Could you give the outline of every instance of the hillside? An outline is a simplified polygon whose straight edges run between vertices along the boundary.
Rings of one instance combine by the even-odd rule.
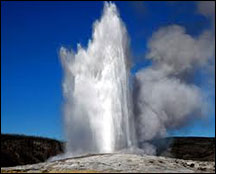
[[[56,140],[45,138],[28,136],[20,135],[15,135],[1,134],[1,166],[3,167],[21,165],[28,164],[32,164],[36,163],[43,162],[49,158],[49,157],[54,156],[63,152],[63,143]]]
[[[4,167],[38,163],[46,161],[49,157],[54,156],[63,152],[63,142],[51,139],[46,138],[36,137],[17,135],[9,135],[1,134],[1,166]],[[161,156],[179,159],[191,160],[200,161],[215,161],[215,138],[190,137],[170,137],[168,138],[159,139],[152,141],[147,141],[139,144],[140,147],[147,143],[155,145],[156,149],[156,155]]]
[[[207,161],[215,161],[215,138],[201,137],[170,137],[166,138],[160,139],[145,142],[145,143],[149,143],[154,145],[156,148],[156,155],[158,156],[162,156],[175,158],[188,160]],[[139,145],[142,146],[143,143]]]

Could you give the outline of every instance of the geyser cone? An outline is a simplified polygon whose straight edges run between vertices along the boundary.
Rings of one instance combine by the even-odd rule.
[[[65,77],[63,85],[65,101],[65,123],[67,139],[67,151],[75,153],[92,152],[113,152],[117,150],[131,146],[134,142],[135,138],[133,124],[132,106],[129,81],[130,70],[128,58],[129,58],[129,40],[126,29],[119,16],[115,5],[111,3],[105,3],[102,19],[94,23],[93,35],[93,39],[89,41],[87,49],[84,49],[78,44],[77,53],[61,48],[60,53],[65,72]]]

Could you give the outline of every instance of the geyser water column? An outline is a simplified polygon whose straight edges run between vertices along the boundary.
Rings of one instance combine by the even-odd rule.
[[[63,87],[65,102],[64,106],[65,124],[65,130],[67,138],[67,142],[66,151],[74,154],[95,152],[104,153],[109,153],[123,148],[127,148],[135,143],[135,138],[132,108],[132,101],[129,82],[130,69],[129,62],[129,40],[126,29],[120,18],[115,4],[111,3],[105,3],[103,13],[101,20],[94,23],[92,40],[89,40],[87,50],[78,45],[77,52],[63,48],[60,49],[60,55],[65,72]]]

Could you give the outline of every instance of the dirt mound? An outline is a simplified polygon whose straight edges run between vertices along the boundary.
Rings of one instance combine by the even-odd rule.
[[[42,163],[30,165],[12,167],[10,168],[1,168],[1,172],[19,172],[32,173],[30,172],[41,173],[63,172],[70,173],[94,173],[103,172],[112,173],[110,172],[117,173],[126,173],[130,172],[141,173],[198,173],[205,173],[203,172],[211,173],[215,172],[215,162],[205,162],[186,160],[163,157],[151,156],[147,155],[129,154],[114,153],[112,154],[106,154],[85,156],[77,158],[72,158],[56,161]]]

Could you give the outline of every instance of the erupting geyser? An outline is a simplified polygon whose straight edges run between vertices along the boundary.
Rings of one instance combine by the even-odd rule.
[[[135,135],[133,126],[132,103],[129,81],[130,72],[129,57],[129,40],[126,29],[120,18],[115,5],[111,3],[105,3],[102,18],[94,23],[93,35],[93,39],[89,41],[87,50],[78,45],[77,52],[69,51],[61,47],[60,54],[65,71],[65,77],[63,85],[65,101],[65,121],[67,141],[66,152],[72,152],[77,154],[87,152],[92,152],[109,153],[123,148],[127,148],[135,144]]]
[[[105,3],[103,14],[100,20],[94,23],[92,40],[89,41],[87,48],[83,48],[78,44],[76,52],[72,50],[68,50],[62,47],[60,50],[60,55],[64,69],[65,79],[64,77],[63,87],[65,102],[64,106],[65,130],[67,140],[66,151],[66,157],[76,155],[83,153],[109,153],[125,149],[132,152],[142,152],[152,154],[154,153],[154,147],[148,145],[141,146],[140,143],[159,137],[166,136],[168,130],[177,129],[187,124],[189,121],[205,114],[210,103],[207,96],[201,88],[195,84],[194,76],[196,72],[204,71],[210,74],[214,65],[213,56],[214,50],[214,35],[209,31],[204,31],[197,37],[193,37],[187,33],[184,27],[176,25],[166,26],[153,33],[148,42],[147,58],[152,62],[151,66],[139,70],[134,76],[134,87],[130,82],[130,62],[129,39],[125,26],[120,18],[115,4],[111,3]],[[141,150],[135,147],[143,148]]]

